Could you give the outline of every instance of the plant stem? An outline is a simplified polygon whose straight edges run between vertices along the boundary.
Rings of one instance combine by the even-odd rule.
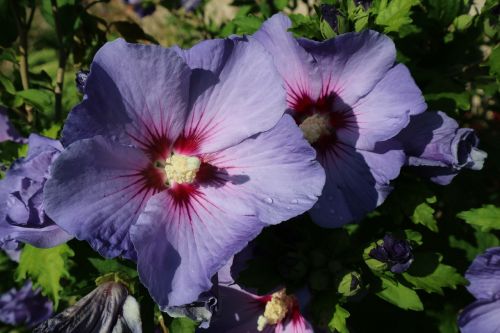
[[[65,50],[63,38],[58,15],[58,11],[57,0],[51,0],[52,10],[55,25],[56,33],[58,39],[59,45],[59,60],[54,91],[55,95],[55,120],[58,121],[62,120],[62,100],[63,92],[64,76],[67,57]]]

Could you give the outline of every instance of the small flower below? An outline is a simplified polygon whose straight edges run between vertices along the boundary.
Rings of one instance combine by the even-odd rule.
[[[403,273],[409,268],[414,258],[411,245],[407,240],[398,239],[389,234],[384,236],[382,245],[378,245],[370,251],[369,256],[387,264],[391,272],[396,273]]]

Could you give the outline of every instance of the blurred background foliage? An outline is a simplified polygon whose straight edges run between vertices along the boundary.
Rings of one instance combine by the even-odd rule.
[[[324,332],[457,332],[456,322],[457,312],[473,300],[463,286],[467,283],[462,276],[473,258],[488,247],[500,245],[500,103],[500,38],[499,6],[496,0],[322,0],[203,0],[194,8],[172,1],[142,1],[140,8],[120,0],[0,0],[0,104],[8,109],[10,119],[25,137],[34,131],[56,139],[67,114],[82,98],[75,85],[75,73],[89,68],[93,55],[106,41],[121,37],[128,41],[173,46],[189,47],[201,40],[255,32],[264,20],[280,10],[287,13],[293,21],[292,31],[296,36],[324,40],[346,32],[372,29],[388,34],[396,44],[399,61],[407,65],[422,91],[431,110],[441,110],[458,120],[461,126],[474,128],[481,140],[480,147],[490,154],[482,172],[463,171],[447,188],[417,178],[404,170],[394,184],[395,190],[384,204],[360,223],[335,230],[326,230],[318,227],[305,215],[283,224],[266,229],[254,243],[254,256],[238,282],[264,293],[284,284],[292,292],[308,287],[312,297],[306,312]],[[146,332],[152,332],[154,326],[176,333],[193,332],[195,325],[189,321],[162,316],[138,281],[133,264],[119,260],[103,260],[85,243],[73,240],[63,248],[44,250],[26,247],[32,261],[22,260],[19,266],[0,253],[0,292],[21,284],[25,276],[33,279],[62,309],[93,289],[95,279],[112,274],[132,285],[139,299]],[[415,261],[410,270],[401,276],[388,272],[366,255],[387,232],[409,240],[414,247]],[[0,161],[3,172],[17,158],[24,156],[27,147],[16,143],[0,143]],[[0,332],[22,332],[28,330],[0,325]],[[44,271],[36,271],[36,265],[44,265]],[[344,288],[347,282],[357,288]],[[143,17],[146,9],[153,13]]]

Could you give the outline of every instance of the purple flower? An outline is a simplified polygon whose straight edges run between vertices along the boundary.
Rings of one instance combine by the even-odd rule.
[[[48,213],[57,223],[80,239],[86,240],[105,257],[123,256],[137,260],[139,275],[160,307],[183,305],[195,301],[200,293],[210,289],[212,276],[266,226],[284,221],[308,210],[316,201],[324,182],[324,173],[315,159],[315,153],[304,139],[291,117],[283,114],[286,108],[284,89],[267,52],[255,41],[212,40],[201,43],[189,50],[167,49],[158,46],[129,44],[120,39],[102,47],[95,56],[86,85],[86,97],[70,114],[63,131],[63,143],[68,146],[55,163],[52,177],[47,183],[45,195]]]
[[[374,31],[344,34],[324,42],[317,42],[306,39],[295,40],[287,30],[291,25],[290,19],[281,14],[277,14],[263,24],[262,28],[254,36],[273,55],[276,67],[285,81],[289,111],[303,132],[305,137],[317,150],[317,159],[326,170],[326,184],[322,195],[310,213],[315,222],[324,227],[337,227],[359,219],[382,203],[391,190],[390,181],[397,177],[405,159],[404,154],[398,150],[389,150],[382,144],[376,143],[392,138],[408,124],[410,115],[421,113],[426,109],[426,105],[407,68],[403,65],[395,63],[396,51],[391,39]]]
[[[87,70],[79,70],[76,74],[75,81],[78,91],[82,94],[84,94],[86,82],[89,74],[89,71]]]
[[[49,333],[56,332],[61,333],[84,332],[119,332],[142,333],[142,326],[140,316],[139,305],[134,297],[130,296],[127,289],[123,284],[116,282],[106,282],[99,286],[72,306],[68,308],[54,317],[42,323],[34,329],[33,333]]]
[[[340,14],[339,10],[332,5],[326,4],[321,4],[320,7],[320,12],[322,17],[329,25],[335,33],[338,33],[338,17]]]
[[[412,248],[407,240],[398,239],[388,233],[383,239],[383,243],[370,251],[369,256],[387,264],[391,272],[396,273],[402,273],[407,270],[413,261],[414,257],[412,252]]]
[[[312,333],[313,329],[310,323],[305,319],[301,313],[298,301],[296,297],[292,295],[287,295],[284,289],[268,295],[260,296],[244,291],[236,285],[232,287],[219,286],[219,311],[212,321],[209,329],[205,330],[199,330],[199,332],[216,333],[255,333],[259,332],[272,333]]]
[[[72,237],[55,224],[45,213],[44,209],[45,203],[43,199],[43,193],[45,184],[50,175],[50,168],[53,162],[59,155],[63,148],[59,141],[32,134],[29,138],[29,150],[26,158],[22,158],[15,162],[7,172],[5,178],[0,181],[0,247],[9,250],[16,250],[19,246],[19,242],[28,243],[38,247],[52,247],[68,241]]]
[[[52,302],[47,298],[41,295],[40,289],[34,290],[32,288],[32,283],[28,280],[20,290],[13,288],[6,293],[0,295],[0,322],[11,325],[24,325],[31,327],[49,318],[52,314]]]
[[[500,247],[489,248],[484,254],[477,256],[466,273],[465,276],[470,283],[467,287],[468,290],[477,300],[468,306],[461,312],[458,320],[458,324],[462,333],[492,333],[497,332],[500,324]]]
[[[461,169],[481,170],[483,166],[487,153],[477,148],[479,141],[472,128],[460,128],[455,120],[447,116],[444,112],[439,111],[437,112],[426,112],[412,117],[408,126],[402,130],[400,134],[394,138],[402,145],[407,157],[407,165],[417,168],[418,172],[425,176],[429,177],[434,182],[443,185],[448,185]]]
[[[21,136],[12,124],[9,119],[7,115],[7,110],[4,108],[0,106],[0,142],[8,141],[12,141],[20,143],[25,143],[25,139]]]

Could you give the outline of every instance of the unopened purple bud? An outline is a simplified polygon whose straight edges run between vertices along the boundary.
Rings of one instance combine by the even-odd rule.
[[[335,32],[336,33],[338,33],[338,15],[340,14],[336,7],[333,6],[333,5],[323,4],[320,6],[320,10],[322,18],[326,21]]]
[[[78,91],[83,94],[84,92],[87,79],[90,72],[87,70],[80,70],[76,73],[76,77],[75,80]]]
[[[390,271],[394,273],[402,273],[407,270],[413,261],[414,257],[412,252],[412,248],[410,244],[407,240],[398,239],[389,234],[384,237],[382,245],[378,245],[369,252],[370,257],[385,263],[389,266]]]

